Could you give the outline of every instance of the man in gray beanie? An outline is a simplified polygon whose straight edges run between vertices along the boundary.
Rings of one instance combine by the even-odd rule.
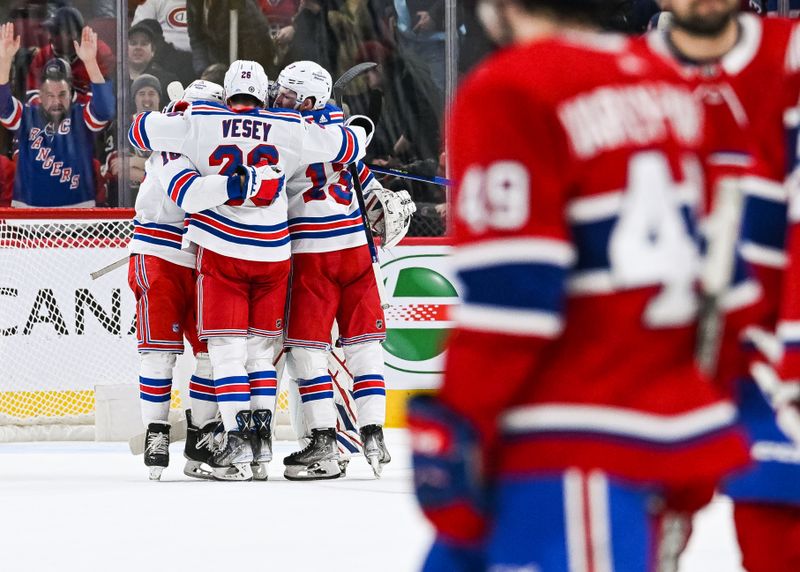
[[[133,99],[135,107],[135,113],[139,113],[145,111],[157,111],[162,107],[161,102],[162,85],[158,78],[150,74],[142,74],[133,81],[131,89],[131,95]]]

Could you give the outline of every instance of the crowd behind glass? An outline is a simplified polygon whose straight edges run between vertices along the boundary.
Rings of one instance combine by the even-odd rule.
[[[87,104],[93,87],[73,44],[87,25],[98,35],[97,62],[105,80],[112,82],[117,101],[115,119],[94,136],[94,149],[76,148],[74,152],[91,154],[95,206],[131,207],[144,174],[145,157],[131,149],[119,135],[137,112],[160,109],[169,101],[168,87],[174,80],[186,85],[198,77],[222,84],[230,57],[231,8],[238,14],[236,57],[261,62],[271,79],[286,65],[297,60],[316,60],[336,78],[356,63],[371,61],[380,65],[350,84],[344,98],[349,112],[367,114],[376,121],[377,131],[366,158],[368,165],[405,171],[429,178],[445,175],[446,154],[443,139],[444,104],[449,70],[456,79],[493,49],[475,19],[473,0],[214,0],[7,0],[0,5],[0,23],[11,22],[22,41],[11,68],[11,93],[26,106],[42,105],[40,88],[54,57],[67,61],[73,91],[72,105]],[[408,188],[418,207],[409,236],[434,236],[444,234],[446,226],[446,187],[384,175],[381,182],[390,189]],[[20,139],[30,135],[0,127],[0,206],[21,206],[14,189]],[[669,8],[668,0],[621,0],[619,28],[638,34],[657,21],[659,10]],[[456,49],[448,60],[446,46],[448,29]],[[770,2],[748,2],[744,3],[768,11]],[[118,15],[118,4],[128,8]],[[507,103],[500,99],[487,105]]]

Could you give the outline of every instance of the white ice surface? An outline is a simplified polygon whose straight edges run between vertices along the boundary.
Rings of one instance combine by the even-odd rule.
[[[0,572],[128,572],[194,572],[236,570],[354,572],[408,572],[418,570],[433,533],[417,509],[410,488],[410,462],[405,431],[388,430],[387,442],[393,457],[381,480],[375,480],[362,457],[352,459],[346,479],[300,483],[283,480],[280,459],[296,448],[292,442],[277,442],[268,482],[238,483],[203,482],[182,476],[182,442],[171,447],[172,462],[159,482],[149,482],[141,457],[132,457],[122,443],[32,443],[0,444]],[[696,531],[681,566],[681,572],[741,572],[730,516],[730,503],[720,497],[697,518]]]

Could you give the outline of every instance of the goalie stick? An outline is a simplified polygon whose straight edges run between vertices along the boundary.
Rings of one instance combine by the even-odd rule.
[[[368,220],[363,192],[356,163],[351,163],[348,167],[357,201],[361,214],[362,223],[372,261],[372,267],[378,290],[381,305],[384,309],[389,307],[388,301],[380,267],[377,248],[375,245],[372,230]],[[334,102],[344,111],[344,103],[343,98],[345,85],[361,73],[377,67],[377,62],[364,62],[354,66],[345,72],[335,83],[333,87]]]

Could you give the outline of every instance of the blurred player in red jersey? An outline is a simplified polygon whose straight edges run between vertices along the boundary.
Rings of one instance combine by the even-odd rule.
[[[743,239],[740,252],[750,274],[756,279],[761,290],[760,302],[753,308],[728,316],[730,334],[738,334],[747,326],[738,348],[722,363],[718,378],[727,385],[733,380],[743,422],[754,442],[751,450],[754,466],[741,475],[729,480],[723,490],[734,499],[736,528],[745,568],[751,572],[800,570],[800,464],[795,456],[780,453],[793,450],[792,442],[779,429],[768,401],[784,401],[789,384],[767,389],[764,396],[749,373],[750,363],[762,357],[754,352],[754,339],[764,346],[765,332],[779,331],[790,345],[799,338],[790,318],[792,297],[785,312],[781,308],[781,296],[796,290],[797,279],[786,272],[787,260],[797,266],[800,250],[786,250],[788,196],[783,185],[787,172],[795,166],[798,105],[800,94],[800,27],[792,21],[773,18],[763,20],[751,14],[740,13],[738,0],[672,0],[673,19],[668,29],[649,35],[649,46],[699,72],[698,85],[705,95],[728,100],[744,120],[751,151],[745,154],[731,146],[722,159],[760,173],[760,178],[742,177],[739,185],[744,196]],[[728,297],[743,300],[743,290],[733,290]],[[791,365],[781,374],[792,378]]]
[[[486,61],[463,82],[449,118],[452,168],[456,181],[453,262],[464,290],[449,348],[444,383],[438,396],[412,400],[409,409],[418,499],[438,533],[425,570],[529,569],[547,571],[648,571],[670,539],[656,534],[653,517],[661,510],[690,513],[706,503],[719,479],[746,462],[746,445],[735,423],[736,411],[697,370],[694,359],[698,302],[695,286],[700,268],[697,230],[705,208],[698,156],[706,130],[703,109],[674,70],[640,43],[596,31],[594,24],[616,3],[609,0],[502,0],[479,3],[480,16],[495,39],[513,44]],[[485,104],[499,93],[514,104],[485,114]]]

